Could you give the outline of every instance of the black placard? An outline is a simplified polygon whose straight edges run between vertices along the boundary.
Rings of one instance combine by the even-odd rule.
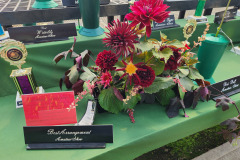
[[[210,98],[214,100],[215,100],[222,97],[223,96],[219,91],[223,92],[225,95],[230,96],[236,94],[240,92],[240,76],[238,76],[233,78],[232,78],[222,81],[218,83],[216,83],[208,87],[208,88],[211,92],[211,96]]]
[[[26,43],[30,43],[51,41],[64,40],[72,36],[77,36],[77,33],[75,23],[69,23],[65,24],[58,24],[52,25],[32,26],[24,27],[8,28],[8,31],[11,39],[13,39]]]
[[[60,143],[58,144],[67,143],[113,143],[113,126],[111,125],[91,125],[87,126],[27,126],[23,127],[25,140],[25,144],[37,144]]]
[[[63,7],[64,6],[70,7],[77,6],[78,6],[78,2],[79,4],[78,0],[62,0]],[[111,3],[110,2],[110,0],[100,0],[100,5],[103,5]]]
[[[233,9],[228,10],[225,16],[224,22],[230,21],[231,20],[236,18],[234,18],[237,14],[237,10],[239,9],[235,8]],[[215,13],[215,16],[214,23],[220,24],[221,22],[225,11],[221,11],[223,12],[219,12]]]
[[[174,15],[171,15],[161,23],[158,23],[154,21],[153,22],[152,30],[157,30],[161,29],[170,28],[178,27],[181,26],[175,23],[175,19]]]

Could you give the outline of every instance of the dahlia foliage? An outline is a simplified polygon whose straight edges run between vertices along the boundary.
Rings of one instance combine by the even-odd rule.
[[[170,14],[165,10],[169,7],[163,3],[163,0],[140,0],[135,2],[130,8],[132,12],[126,15],[126,19],[132,22],[121,22],[118,20],[107,26],[106,37],[102,40],[105,45],[106,49],[98,53],[95,60],[90,52],[85,51],[77,57],[75,67],[73,66],[65,75],[66,79],[72,84],[78,84],[73,87],[77,92],[85,90],[82,81],[94,83],[90,93],[98,100],[101,107],[105,110],[113,113],[117,113],[123,110],[128,111],[131,116],[132,122],[134,122],[133,113],[133,109],[139,101],[144,102],[149,102],[147,95],[151,95],[163,106],[167,106],[167,113],[169,117],[178,116],[178,109],[184,109],[184,115],[188,117],[185,111],[185,108],[189,107],[199,99],[195,97],[193,101],[186,104],[183,103],[190,99],[190,95],[194,94],[194,80],[204,79],[193,65],[198,62],[187,43],[176,40],[168,40],[167,35],[160,32],[160,40],[154,39],[146,39],[140,42],[139,34],[144,34],[149,38],[151,34],[151,24],[153,20],[161,24]],[[87,66],[87,60],[91,60],[96,65]]]

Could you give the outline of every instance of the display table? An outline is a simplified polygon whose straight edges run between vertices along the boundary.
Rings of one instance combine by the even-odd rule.
[[[15,109],[15,102],[16,90],[12,81],[9,77],[11,70],[15,68],[4,61],[0,60],[1,67],[0,68],[1,79],[0,90],[0,111],[1,115],[0,122],[0,159],[5,160],[21,159],[28,160],[40,160],[47,159],[62,160],[71,159],[82,160],[86,159],[107,160],[113,160],[121,159],[125,160],[132,159],[152,150],[197,132],[216,125],[223,121],[237,115],[235,107],[230,107],[230,110],[223,112],[220,108],[216,108],[214,101],[204,102],[200,102],[196,109],[186,109],[187,113],[190,117],[184,118],[183,113],[175,118],[169,119],[165,112],[165,108],[155,104],[145,104],[137,105],[134,114],[136,123],[132,124],[129,119],[128,114],[124,113],[120,113],[117,115],[106,113],[97,114],[95,120],[94,124],[113,124],[114,144],[107,144],[106,149],[80,149],[58,150],[47,150],[27,151],[24,144],[23,127],[25,124],[23,109]],[[33,71],[36,79],[39,86],[43,86],[46,92],[59,91],[58,82],[64,72],[73,64],[72,60],[62,61],[56,66],[52,61],[53,57],[58,53],[70,49],[73,39],[65,41],[55,42],[27,45],[27,49],[29,53],[27,63],[22,67],[33,67]],[[229,51],[232,47],[228,47],[213,77],[217,82],[240,75],[239,67],[240,57]],[[104,49],[101,39],[105,36],[101,36],[94,38],[90,38],[77,36],[76,53],[89,48],[96,56],[98,52]],[[239,30],[240,22],[240,17],[236,20],[224,24],[223,30],[236,42],[240,41],[240,34]],[[180,40],[184,40],[182,36],[182,28],[185,23],[184,19],[176,22],[182,27],[162,30],[171,39],[175,38]],[[79,120],[84,113],[87,105],[85,100],[79,104],[77,110]],[[206,26],[202,24],[197,27],[197,30],[189,41],[196,40]],[[231,97],[240,107],[240,93]],[[155,31],[152,37],[159,39],[159,31]],[[211,23],[211,32],[216,31],[216,25]],[[209,21],[213,22],[213,17],[209,17]]]

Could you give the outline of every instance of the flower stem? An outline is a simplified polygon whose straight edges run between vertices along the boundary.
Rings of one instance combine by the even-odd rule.
[[[145,40],[143,41],[147,42],[147,37],[145,32]]]
[[[229,0],[226,8],[224,14],[220,25],[217,29],[217,33],[216,33],[215,37],[218,37],[218,35],[220,31],[224,21],[228,8],[230,4],[231,0]]]

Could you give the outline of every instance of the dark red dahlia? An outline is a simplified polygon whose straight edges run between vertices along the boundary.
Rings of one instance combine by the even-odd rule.
[[[120,22],[118,19],[116,23],[116,21],[113,22],[113,25],[109,24],[108,27],[106,27],[109,31],[110,32],[105,32],[106,36],[107,37],[103,39],[103,43],[105,43],[107,48],[108,47],[109,47],[115,51],[117,55],[128,56],[128,54],[135,50],[134,44],[139,42],[136,40],[138,37],[135,30],[131,28],[128,22]]]
[[[116,69],[112,66],[114,66],[118,60],[118,57],[117,59],[116,54],[111,51],[103,50],[105,51],[101,52],[97,55],[96,64],[98,66],[104,71],[112,70]]]
[[[132,11],[132,13],[127,14],[126,17],[127,20],[132,21],[131,26],[135,26],[140,23],[140,27],[138,28],[140,29],[144,28],[146,25],[146,33],[149,38],[151,34],[151,21],[154,21],[158,23],[162,23],[166,18],[168,18],[170,12],[169,12],[165,10],[170,6],[168,6],[165,4],[163,4],[163,0],[138,0],[140,1],[135,1],[133,5],[129,6]]]
[[[155,74],[154,70],[151,67],[144,65],[137,67],[142,70],[137,70],[136,73],[138,75],[139,79],[138,79],[134,77],[134,83],[135,85],[139,85],[143,87],[148,87],[154,82],[155,78]]]
[[[178,51],[181,50],[173,47],[167,46],[163,46],[165,47],[161,47],[160,50],[161,51],[165,48],[171,48],[173,52],[173,55],[170,57],[165,65],[164,71],[165,70],[176,70],[181,63],[180,64],[181,53]],[[163,61],[164,59],[162,58],[161,60]]]

